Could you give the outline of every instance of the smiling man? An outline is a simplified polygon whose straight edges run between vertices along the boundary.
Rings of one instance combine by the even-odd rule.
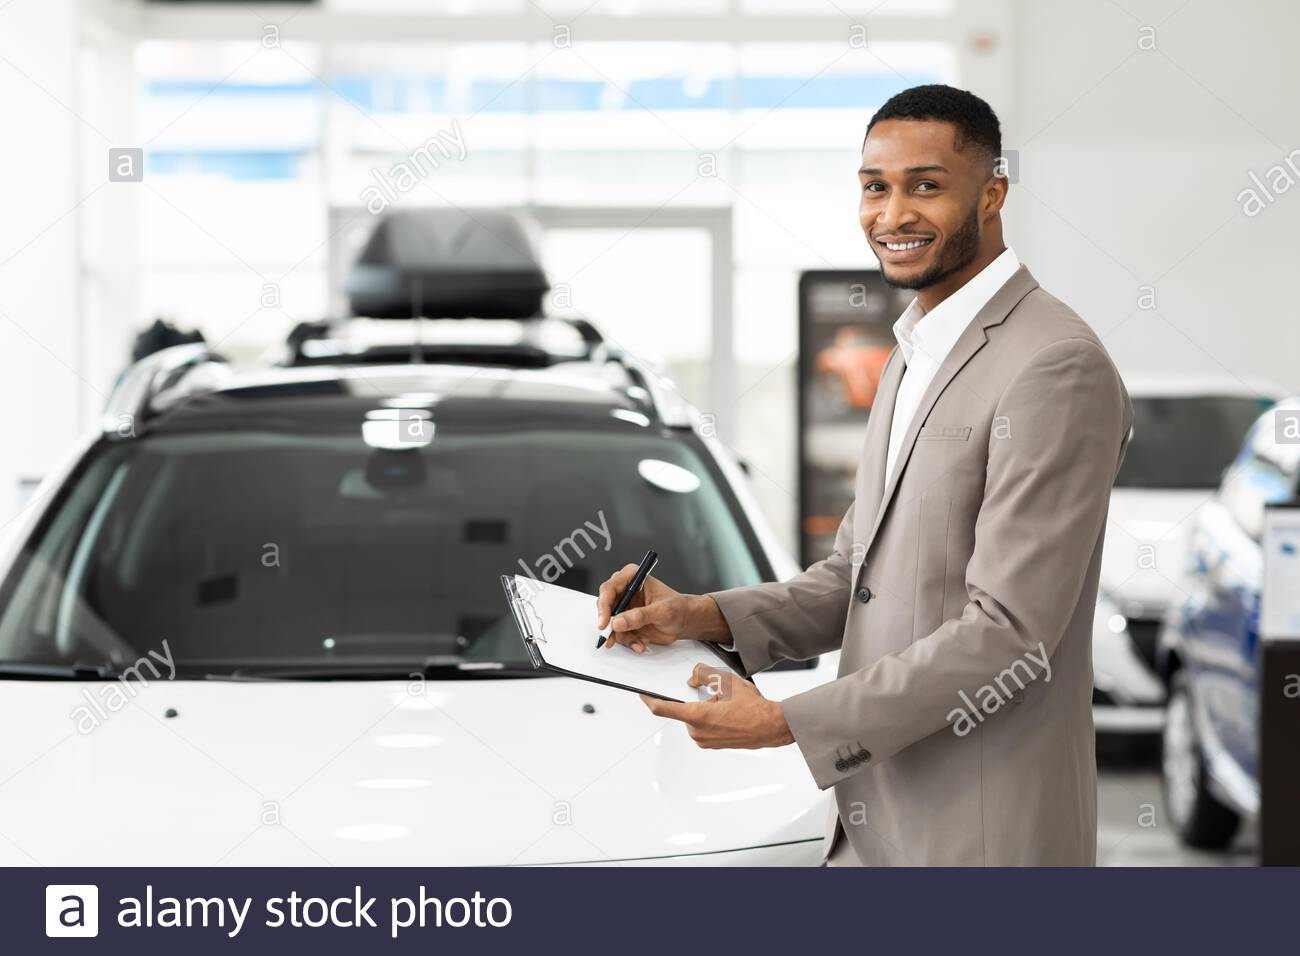
[[[1086,322],[1042,289],[1003,241],[1001,214],[1009,183],[999,173],[1000,127],[991,107],[973,94],[945,86],[922,86],[893,96],[870,120],[861,154],[859,220],[886,282],[917,293],[893,328],[899,344],[889,358],[869,420],[851,505],[830,555],[791,580],[705,595],[683,595],[654,578],[612,626],[615,640],[634,649],[684,638],[732,642],[751,675],[782,661],[841,651],[838,679],[780,702],[765,699],[752,683],[701,666],[690,680],[717,692],[707,703],[646,702],[655,714],[682,721],[702,748],[756,748],[797,744],[818,787],[836,792],[825,850],[832,865],[1093,865],[1096,851],[1096,777],[1092,715],[1091,631],[1110,488],[1121,461],[1132,417],[1128,398],[1107,352]],[[601,586],[597,616],[600,627],[635,569],[630,565]]]

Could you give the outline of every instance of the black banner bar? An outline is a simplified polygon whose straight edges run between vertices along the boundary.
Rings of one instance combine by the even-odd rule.
[[[1096,946],[1102,952],[1238,951],[1248,939],[1292,939],[1300,881],[1297,870],[933,870],[511,869],[28,869],[0,870],[4,949],[17,955],[41,950],[158,953],[274,952],[347,953],[392,947],[429,952],[663,954],[695,951],[780,953],[881,952],[894,945],[928,953],[944,943],[968,951]],[[91,908],[98,910],[94,937],[55,939],[47,933],[89,932]]]

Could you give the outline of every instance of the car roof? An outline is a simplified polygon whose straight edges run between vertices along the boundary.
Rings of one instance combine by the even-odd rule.
[[[336,418],[348,421],[372,408],[432,408],[441,423],[460,421],[479,423],[543,420],[559,425],[595,424],[621,420],[633,424],[648,424],[656,415],[647,393],[621,374],[612,375],[593,362],[575,360],[540,369],[500,368],[460,364],[334,365],[288,368],[266,367],[230,372],[216,386],[200,388],[167,402],[150,425],[154,430],[166,431],[213,427],[262,419],[273,425],[269,413],[286,414],[298,421],[305,417]]]
[[[700,415],[656,366],[609,345],[589,323],[579,318],[559,323],[571,338],[567,345],[547,341],[545,319],[520,323],[515,336],[488,342],[481,333],[463,337],[444,333],[431,342],[426,330],[407,324],[397,343],[352,335],[354,322],[339,328],[314,326],[292,336],[279,360],[240,367],[232,365],[203,342],[178,345],[155,352],[132,365],[116,384],[102,417],[102,432],[108,440],[128,440],[151,431],[244,427],[259,414],[267,419],[263,428],[334,427],[382,409],[418,408],[433,411],[445,425],[467,420],[484,426],[515,421],[535,422],[539,427],[602,423],[607,427],[641,427],[652,423],[669,428],[698,428]]]

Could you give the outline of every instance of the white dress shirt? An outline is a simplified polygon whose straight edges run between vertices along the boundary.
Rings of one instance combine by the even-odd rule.
[[[1019,268],[1021,263],[1009,246],[990,264],[927,314],[915,298],[894,325],[893,330],[906,365],[899,387],[892,416],[885,474],[887,482],[893,473],[903,439],[911,424],[923,396],[958,339],[978,313]]]

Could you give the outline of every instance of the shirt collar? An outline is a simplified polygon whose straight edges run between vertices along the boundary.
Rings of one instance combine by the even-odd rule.
[[[1012,249],[1008,246],[997,258],[927,314],[915,298],[892,327],[906,364],[911,364],[915,352],[919,351],[936,365],[941,364],[971,321],[1020,267],[1020,262]]]

